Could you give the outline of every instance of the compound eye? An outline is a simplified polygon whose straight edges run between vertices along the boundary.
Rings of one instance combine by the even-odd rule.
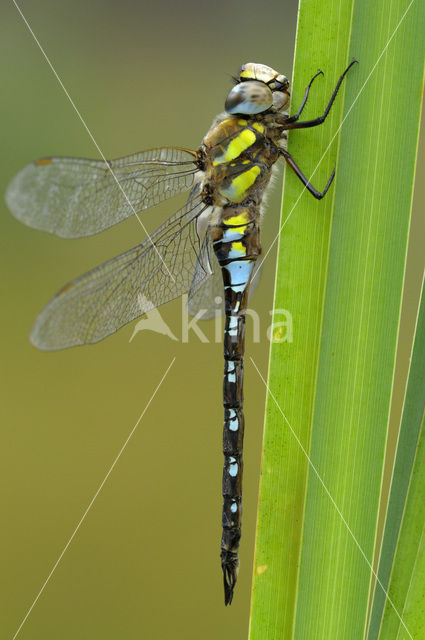
[[[245,81],[235,86],[228,95],[225,104],[225,111],[231,114],[237,114],[254,115],[268,110],[273,104],[273,97],[272,92],[268,86],[261,82],[255,81]]]
[[[273,94],[273,110],[278,111],[280,110],[289,104],[290,97],[288,93],[287,92],[275,91]]]

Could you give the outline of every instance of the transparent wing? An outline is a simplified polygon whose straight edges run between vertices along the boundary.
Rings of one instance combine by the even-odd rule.
[[[196,158],[195,152],[178,148],[169,147],[148,150],[111,161],[94,160],[50,157],[41,159],[23,168],[12,180],[6,192],[6,202],[14,216],[29,226],[67,238],[87,236],[101,231],[131,216],[134,212],[138,213],[190,188],[193,183],[195,174],[198,170],[194,163]]]
[[[198,196],[181,209],[151,235],[152,244],[149,238],[139,245],[99,266],[67,284],[50,300],[37,319],[31,334],[31,342],[40,349],[53,350],[84,344],[97,342],[114,332],[127,323],[150,310],[189,291],[200,248],[200,243],[197,233],[196,217],[206,208]]]
[[[216,313],[221,311],[223,304],[223,297],[224,293],[221,269],[214,254],[212,243],[208,229],[205,234],[194,273],[187,302],[187,309],[189,314],[195,316],[198,312],[200,315],[200,319],[205,320],[215,317]]]
[[[199,313],[199,320],[208,320],[215,317],[218,314],[224,313],[224,288],[221,269],[215,256],[211,240],[209,230],[205,234],[202,246],[199,255],[191,285],[187,303],[187,309],[189,314],[193,316]],[[257,260],[254,267],[253,273],[254,277],[250,286],[248,296],[250,300],[259,283],[260,279],[261,269],[260,271],[261,260]]]

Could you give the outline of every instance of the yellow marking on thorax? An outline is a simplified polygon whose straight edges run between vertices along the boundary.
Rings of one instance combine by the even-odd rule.
[[[228,145],[226,150],[223,155],[218,157],[213,161],[213,165],[216,165],[232,161],[240,155],[244,151],[256,141],[256,136],[254,132],[248,129],[243,129]]]
[[[225,119],[220,121],[218,124],[221,126],[223,125],[227,125],[233,123],[234,118],[232,117],[228,117],[230,118],[225,118]]]
[[[242,201],[246,197],[246,193],[254,183],[261,171],[259,166],[253,166],[232,180],[228,188],[221,189],[221,193],[231,201],[237,203]]]
[[[258,132],[263,133],[264,133],[265,128],[264,125],[261,124],[257,122],[256,122],[252,125]]]
[[[230,166],[240,166],[242,164],[250,164],[251,162],[251,161],[247,159],[245,160],[232,162],[231,161]]]
[[[238,122],[238,124],[242,126],[246,126],[247,124],[247,120],[243,119],[239,119]]]

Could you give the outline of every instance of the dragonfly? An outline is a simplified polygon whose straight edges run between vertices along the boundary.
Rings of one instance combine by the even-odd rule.
[[[314,80],[323,73],[320,69],[306,87],[301,105],[294,115],[289,115],[290,83],[286,76],[261,63],[247,63],[242,66],[225,101],[224,112],[218,115],[196,151],[177,147],[156,148],[109,161],[62,157],[44,157],[26,166],[13,178],[6,192],[6,200],[13,216],[31,227],[67,238],[90,236],[186,191],[190,193],[185,205],[139,244],[64,285],[52,298],[38,316],[31,333],[31,342],[41,350],[56,350],[100,341],[134,319],[169,301],[187,293],[189,311],[211,309],[218,292],[223,296],[225,313],[223,403],[224,410],[223,449],[221,566],[223,575],[225,605],[231,604],[239,570],[239,550],[241,534],[244,419],[243,392],[245,325],[249,289],[261,251],[260,232],[264,195],[269,184],[273,166],[281,156],[300,180],[307,191],[319,200],[325,196],[334,178],[335,169],[321,192],[312,185],[287,149],[287,131],[318,126],[325,121],[345,76],[356,61],[354,59],[340,76],[323,114],[311,120],[300,120]]]

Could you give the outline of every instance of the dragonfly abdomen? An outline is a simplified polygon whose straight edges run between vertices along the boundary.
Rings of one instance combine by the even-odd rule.
[[[222,489],[223,499],[221,555],[226,605],[231,603],[239,568],[238,550],[241,533],[243,463],[242,459],[244,426],[243,403],[243,364],[246,310],[249,286],[255,262],[261,250],[259,239],[258,210],[256,206],[244,206],[230,205],[223,208],[220,220],[211,229],[214,250],[222,271],[225,295],[224,365],[223,396],[224,416],[223,445],[224,463]]]

